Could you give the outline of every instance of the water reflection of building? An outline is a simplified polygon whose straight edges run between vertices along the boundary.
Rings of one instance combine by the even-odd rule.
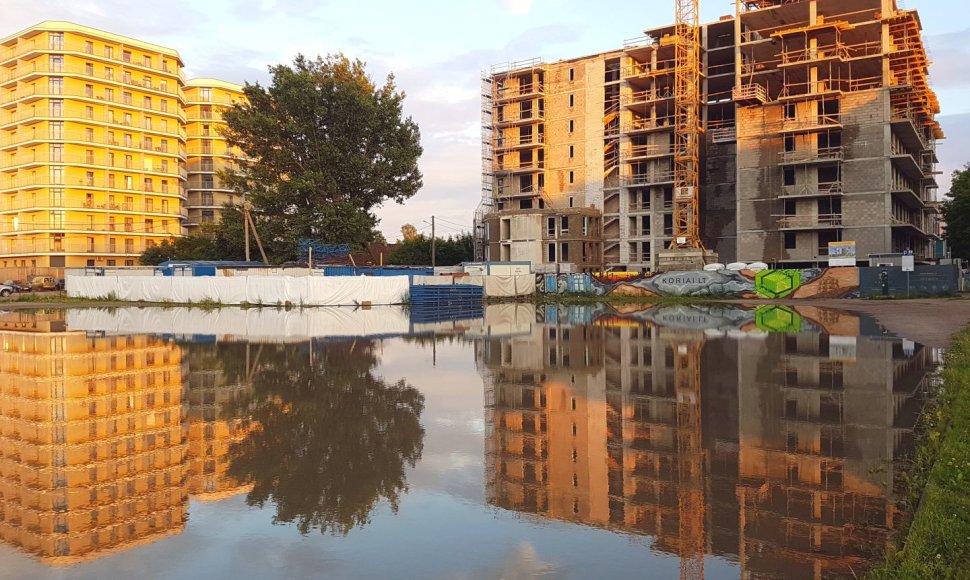
[[[702,330],[678,330],[613,316],[606,325],[586,327],[536,321],[529,336],[483,342],[479,349],[480,366],[486,378],[487,498],[492,505],[511,510],[653,536],[655,548],[693,560],[699,551],[741,561],[743,569],[755,577],[813,577],[846,574],[880,553],[895,522],[892,461],[908,442],[921,401],[921,387],[933,365],[927,350],[915,346],[911,353],[901,341],[813,334],[706,335]],[[684,419],[684,360],[698,361],[701,390],[699,421]],[[691,494],[690,466],[699,466],[704,475],[699,497]],[[690,451],[691,440],[702,441],[701,449]]]
[[[251,425],[247,418],[231,414],[227,409],[232,408],[233,403],[252,389],[252,385],[242,380],[232,380],[228,378],[216,353],[218,347],[214,344],[186,347],[185,391],[187,408],[186,425],[186,435],[188,447],[187,483],[189,492],[194,498],[202,500],[217,500],[244,492],[251,487],[228,476],[230,446],[243,440],[250,431]]]
[[[180,350],[172,343],[158,338],[93,336],[66,330],[62,313],[46,315],[8,314],[0,322],[0,522],[0,539],[53,562],[97,556],[181,530],[187,512],[183,467],[186,451],[182,436]]]

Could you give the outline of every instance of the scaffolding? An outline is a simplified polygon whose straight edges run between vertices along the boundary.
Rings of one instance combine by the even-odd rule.
[[[489,243],[485,221],[485,216],[494,208],[494,176],[492,167],[494,154],[493,145],[493,85],[491,76],[483,71],[481,79],[481,161],[482,165],[481,182],[481,199],[475,213],[474,222],[474,231],[475,235],[474,254],[476,261],[484,261],[489,258],[487,249]]]
[[[674,89],[675,109],[674,173],[674,236],[670,247],[703,249],[699,228],[699,165],[701,125],[701,72],[699,9],[698,0],[677,0],[677,16],[675,28],[675,85]]]

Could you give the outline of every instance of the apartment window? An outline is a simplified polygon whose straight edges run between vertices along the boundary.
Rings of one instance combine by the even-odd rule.
[[[109,123],[114,123],[115,119],[114,110],[109,109],[106,113],[106,118]]]
[[[797,248],[797,236],[795,232],[784,232],[784,249],[788,250],[792,250]]]
[[[131,126],[132,122],[132,114],[130,113],[124,113],[123,120],[123,124],[127,126]]]
[[[569,81],[574,81],[575,79],[575,69],[571,67],[568,71],[568,77]]]
[[[162,70],[166,72],[168,71],[168,61],[166,60],[162,60],[161,63]]]
[[[131,105],[132,103],[132,93],[127,91],[123,93],[123,103],[126,105]]]
[[[560,220],[560,230],[562,234],[568,233],[569,229],[569,220],[568,216],[562,216]]]
[[[90,171],[89,171],[85,173],[84,185],[91,187],[94,185],[94,173]]]
[[[160,80],[159,84],[158,89],[163,92],[168,92],[167,89],[167,81],[163,80]]]
[[[89,41],[85,41],[84,44],[84,52],[87,54],[94,54],[94,47],[93,42]]]
[[[161,231],[165,233],[169,233],[169,224],[168,220],[161,220]],[[167,214],[167,203],[163,202],[163,208],[162,212]]]
[[[547,246],[547,262],[551,263],[555,263],[556,259],[556,243],[548,243]]]
[[[784,186],[793,186],[796,184],[796,180],[795,169],[792,167],[785,167],[784,170]]]
[[[130,190],[134,189],[133,188],[133,177],[131,176],[125,176],[125,189]]]
[[[569,196],[568,199],[568,205],[570,208],[574,207],[574,198],[573,196]]]
[[[94,129],[92,128],[86,128],[85,131],[85,140],[88,142],[94,142],[95,139],[94,134]]]
[[[122,71],[122,81],[127,84],[130,84],[132,81],[132,79],[130,71]]]
[[[49,48],[52,50],[63,50],[64,42],[64,34],[61,32],[50,32],[49,35]]]
[[[104,46],[104,55],[106,58],[113,59],[113,47],[111,46],[106,46],[108,45]]]
[[[151,150],[153,146],[151,137],[144,137],[143,144],[143,148],[147,150]]]
[[[784,147],[785,152],[794,152],[796,149],[795,139],[794,135],[786,135],[784,138]]]
[[[213,176],[209,175],[203,175],[201,182],[201,189],[214,189],[214,181]]]
[[[162,118],[164,119],[160,119],[160,129],[163,133],[168,131],[168,123],[167,119]]]
[[[109,88],[105,88],[104,91],[104,100],[111,102],[115,101],[114,100],[114,89]]]
[[[568,106],[570,107],[574,107],[575,105],[575,95],[571,94],[568,97]]]
[[[62,117],[63,115],[64,101],[59,99],[53,99],[49,101],[49,113],[51,117]]]
[[[574,158],[575,154],[575,149],[573,145],[568,146],[568,155],[570,159]]]
[[[133,223],[133,218],[125,218],[125,231],[128,232],[133,232],[134,228]]]
[[[211,105],[201,105],[200,108],[200,115],[202,119],[212,119],[212,110]],[[522,117],[525,118],[527,117]]]
[[[125,164],[125,168],[130,169],[134,168],[133,167],[133,159],[132,155],[126,155],[124,156]]]
[[[571,119],[568,123],[568,129],[569,133],[570,133],[574,132],[575,126],[575,121]]]
[[[51,139],[63,139],[64,131],[64,126],[63,121],[53,121],[49,123],[49,135]]]
[[[59,95],[63,94],[63,78],[59,77],[51,77],[49,80],[49,94]]]
[[[86,106],[85,109],[85,117],[88,119],[94,119],[94,110],[92,106]]]
[[[94,154],[93,150],[86,150],[85,153],[85,163],[89,165],[93,165],[94,163]]]
[[[784,118],[788,120],[795,119],[796,117],[796,107],[795,103],[788,103],[784,105]]]
[[[49,172],[51,184],[60,185],[64,184],[64,167],[51,167]]]
[[[50,162],[63,162],[63,156],[64,144],[50,144]]]
[[[110,67],[105,67],[104,70],[104,78],[107,80],[113,80],[114,78],[114,69]]]
[[[123,62],[131,64],[131,57],[132,55],[130,51],[126,50],[124,50],[122,54],[122,58]]]
[[[162,161],[161,159],[160,166],[161,172],[166,173],[168,172],[168,168],[169,168],[167,159],[163,159]],[[163,183],[165,183],[164,180]]]
[[[152,130],[152,119],[149,117],[145,117],[144,120],[144,128],[147,130]]]
[[[115,166],[115,153],[111,152],[109,152],[107,157],[109,166]]]
[[[151,109],[152,107],[152,101],[151,97],[146,96],[143,100],[143,107],[147,109]]]
[[[574,184],[575,180],[575,176],[574,171],[569,171],[568,178],[569,178],[569,182],[570,184]]]
[[[129,254],[134,253],[134,240],[132,239],[125,239],[125,253]],[[130,220],[126,220],[126,222],[129,221]],[[127,227],[127,223],[126,223],[126,227]]]
[[[153,185],[153,180],[149,178],[147,178],[143,180],[144,191],[148,192],[152,192],[154,190]],[[146,202],[146,207],[148,203],[149,202]]]
[[[132,135],[130,134],[126,134],[125,133],[123,143],[124,141],[124,147],[129,148],[131,148],[133,144]]]
[[[88,98],[94,98],[94,89],[93,85],[89,84],[85,84],[85,96]]]
[[[211,88],[200,88],[200,100],[206,102],[211,101]]]
[[[168,210],[169,204],[168,200],[162,200],[161,203],[161,212],[164,213],[168,213]],[[163,227],[167,227],[167,221],[162,221]]]
[[[151,219],[146,219],[145,222],[145,231],[148,233],[154,233],[154,221]]]
[[[115,188],[115,178],[116,180],[115,174],[109,174],[108,177],[108,187],[111,188]]]
[[[160,111],[165,112],[167,112],[168,105],[167,107],[168,100],[162,99],[159,104],[160,104]]]
[[[202,223],[210,223],[214,222],[214,210],[202,210]]]
[[[152,88],[152,78],[149,76],[143,76],[142,83],[143,86],[147,88]]]
[[[152,66],[152,60],[150,56],[146,55],[145,54],[143,61],[144,66],[147,68],[151,68]]]
[[[108,221],[108,231],[116,231],[116,218],[113,216],[109,216]],[[115,251],[115,239],[111,237],[110,242],[110,246],[111,248],[110,250],[113,254]]]
[[[166,139],[162,139],[164,140],[161,140],[159,150],[162,152],[168,152],[168,142]]]

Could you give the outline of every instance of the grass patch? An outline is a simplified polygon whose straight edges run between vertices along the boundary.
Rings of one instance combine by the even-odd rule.
[[[919,445],[906,483],[907,507],[913,511],[900,534],[899,549],[888,557],[886,563],[870,572],[867,577],[878,580],[894,578],[913,579],[970,578],[970,329],[966,329],[954,342],[947,354],[941,390],[921,418]]]

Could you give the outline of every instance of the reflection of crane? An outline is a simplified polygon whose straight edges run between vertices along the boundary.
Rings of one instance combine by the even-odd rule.
[[[681,560],[681,579],[692,580],[703,578],[703,563],[705,548],[705,537],[704,526],[706,510],[704,492],[704,467],[705,459],[701,429],[701,355],[704,345],[703,339],[685,337],[676,339],[671,344],[674,354],[674,377],[676,398],[678,495],[679,527],[679,545]]]

